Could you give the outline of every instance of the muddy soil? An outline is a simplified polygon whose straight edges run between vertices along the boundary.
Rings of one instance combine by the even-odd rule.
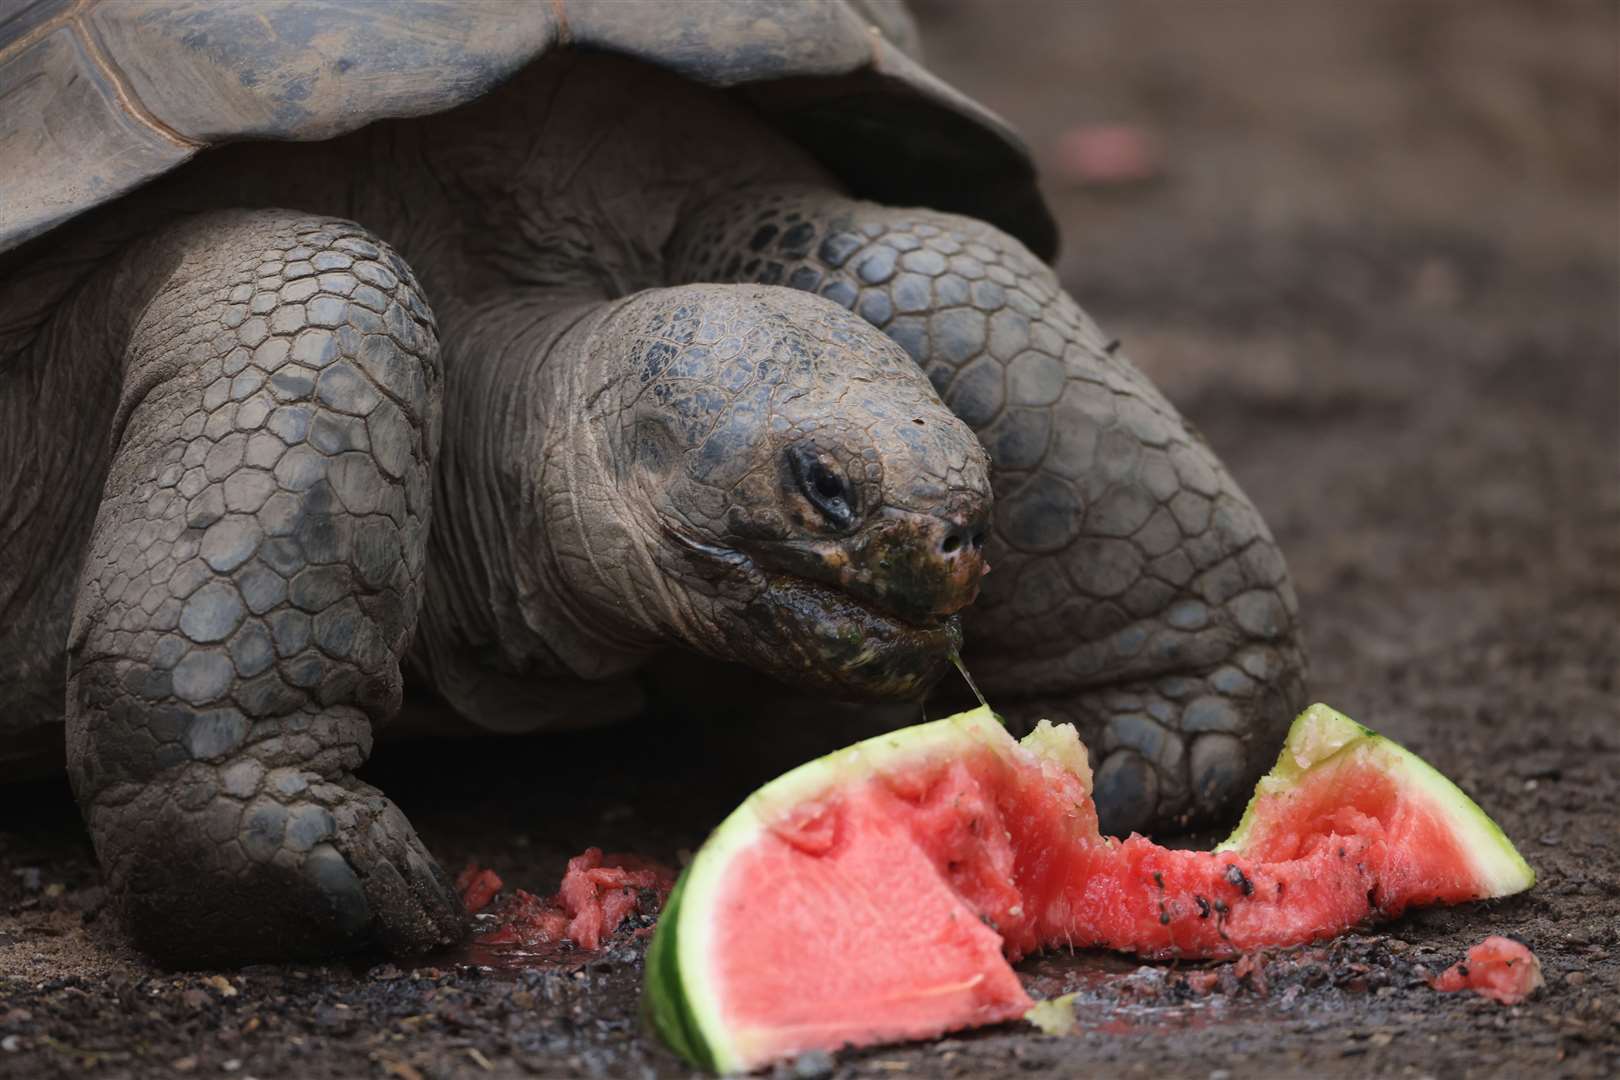
[[[1365,5],[1337,2],[965,4],[931,0],[921,9],[934,68],[1020,125],[1034,145],[1064,230],[1063,280],[1201,427],[1269,518],[1296,574],[1317,694],[1404,741],[1466,787],[1521,846],[1542,877],[1532,893],[1506,902],[1417,914],[1321,948],[1267,958],[1258,970],[1151,967],[1090,955],[1040,957],[1025,966],[1037,993],[1082,992],[1082,1024],[1061,1039],[1010,1026],[929,1044],[803,1059],[782,1076],[977,1076],[1027,1074],[1594,1076],[1620,1074],[1620,392],[1617,9],[1610,3]],[[486,973],[457,955],[405,968],[375,959],[175,976],[149,967],[118,935],[64,783],[0,793],[0,1076],[674,1076],[686,1070],[639,1031],[636,1004],[644,939],[625,931],[603,952],[546,970]],[[367,775],[394,795],[449,867],[474,858],[536,892],[551,889],[569,855],[592,843],[673,860],[758,781],[853,734],[849,725],[727,715],[651,717],[631,728],[542,739],[384,746]],[[1429,990],[1424,980],[1490,932],[1518,936],[1542,958],[1547,987],[1518,1008]],[[1104,122],[1132,125],[1161,152],[1149,178],[1113,188],[1088,186],[1066,133]]]

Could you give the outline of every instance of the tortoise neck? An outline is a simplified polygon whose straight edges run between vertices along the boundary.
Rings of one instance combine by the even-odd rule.
[[[595,328],[615,305],[591,297],[542,294],[470,311],[447,336],[444,436],[435,470],[434,519],[430,542],[427,591],[417,653],[442,693],[445,669],[472,659],[481,667],[519,676],[606,678],[634,669],[661,644],[658,630],[629,617],[616,560],[600,548],[625,528],[615,517],[617,493],[600,427],[588,423],[592,400],[611,390],[616,375],[591,360],[587,344]]]

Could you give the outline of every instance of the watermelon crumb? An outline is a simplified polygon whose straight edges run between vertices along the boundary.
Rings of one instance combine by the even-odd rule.
[[[532,951],[565,944],[593,952],[625,922],[635,916],[656,917],[674,883],[674,872],[656,861],[629,854],[606,855],[594,847],[570,859],[556,895],[544,898],[518,888],[490,905],[505,883],[492,871],[470,863],[456,880],[466,910],[482,916],[478,937],[480,944]]]
[[[469,914],[475,914],[483,910],[503,887],[504,883],[497,873],[486,868],[480,868],[476,862],[469,862],[456,880],[456,888],[464,907]]]
[[[1024,1014],[1024,1019],[1045,1034],[1055,1036],[1064,1036],[1069,1034],[1076,1025],[1075,1005],[1076,993],[1070,993],[1058,997],[1040,1001]]]
[[[1170,979],[1198,998],[1216,994],[1231,996],[1246,994],[1258,997],[1268,996],[1270,992],[1266,953],[1258,951],[1242,954],[1235,962],[1204,968],[1189,968],[1175,973]]]
[[[1505,1005],[1514,1005],[1523,1002],[1544,984],[1539,960],[1530,949],[1518,941],[1493,934],[1468,951],[1466,960],[1455,964],[1430,982],[1431,987],[1442,992],[1454,992],[1467,989]]]
[[[1256,995],[1265,996],[1270,992],[1265,970],[1265,955],[1261,952],[1244,953],[1232,967],[1232,974],[1239,981],[1247,984]]]

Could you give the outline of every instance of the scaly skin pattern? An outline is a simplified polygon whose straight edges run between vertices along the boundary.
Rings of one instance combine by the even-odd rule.
[[[1042,716],[1074,722],[1098,758],[1097,799],[1106,828],[1118,832],[1210,820],[1227,811],[1272,760],[1280,734],[1305,699],[1294,595],[1281,555],[1258,513],[1202,439],[1061,288],[1051,270],[1011,237],[988,225],[961,216],[854,201],[819,189],[785,186],[722,198],[687,222],[673,249],[678,274],[697,279],[758,281],[813,291],[856,312],[900,343],[929,376],[948,406],[974,429],[992,456],[997,507],[987,557],[993,570],[967,623],[967,664],[999,711],[1029,723]]]
[[[395,948],[423,948],[459,934],[459,908],[448,883],[394,804],[350,775],[369,753],[373,727],[398,709],[401,660],[416,619],[429,515],[428,490],[441,383],[435,325],[411,271],[398,256],[355,224],[270,209],[201,215],[127,251],[122,261],[149,274],[151,297],[129,330],[111,464],[80,580],[69,645],[68,766],[103,867],[139,945],[162,960],[197,963],[342,951],[378,937]]]

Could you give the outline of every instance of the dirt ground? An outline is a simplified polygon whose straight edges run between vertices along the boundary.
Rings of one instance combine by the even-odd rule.
[[[1498,904],[1419,913],[1324,948],[1270,958],[1261,980],[1224,967],[1212,992],[1196,994],[1181,970],[1084,955],[1038,958],[1023,967],[1038,993],[1082,992],[1081,1027],[1063,1039],[1009,1026],[929,1044],[802,1059],[781,1076],[1189,1075],[1614,1076],[1620,1068],[1620,405],[1617,7],[1596,3],[1100,2],[1043,5],[930,0],[921,10],[934,69],[1019,124],[1035,148],[1064,231],[1063,280],[1207,434],[1270,520],[1296,575],[1317,695],[1404,741],[1466,787],[1520,845],[1541,876],[1532,893]],[[481,971],[465,954],[406,969],[374,959],[174,976],[151,968],[120,940],[64,783],[0,793],[0,1077],[230,1075],[241,1077],[678,1076],[686,1070],[642,1033],[636,1016],[643,941],[629,936],[563,970]],[[675,859],[757,782],[850,734],[837,724],[766,728],[757,717],[653,718],[615,733],[383,747],[367,775],[397,798],[447,866],[475,858],[535,891],[555,884],[566,856],[592,844]],[[1547,988],[1518,1008],[1430,991],[1423,980],[1488,933],[1514,934],[1537,951]],[[1149,136],[1162,155],[1153,177],[1120,187],[1085,186],[1068,135],[1077,127],[1118,122]]]

